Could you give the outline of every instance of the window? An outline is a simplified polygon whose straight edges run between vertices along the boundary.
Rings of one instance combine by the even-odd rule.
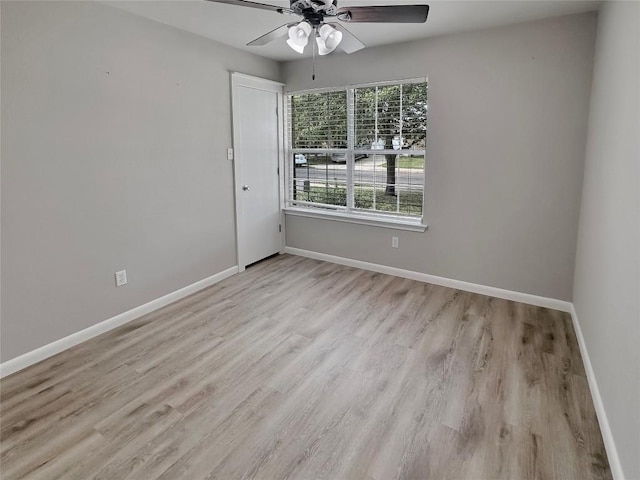
[[[289,145],[290,149],[288,206],[315,212],[336,213],[349,217],[368,218],[401,223],[421,223],[423,206],[426,136],[427,96],[427,84],[425,80],[385,83],[288,94]]]

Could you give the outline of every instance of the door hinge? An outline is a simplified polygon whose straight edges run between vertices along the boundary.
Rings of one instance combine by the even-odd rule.
[[[283,225],[279,224],[279,232],[282,232],[282,226]]]
[[[277,175],[281,174],[280,173],[280,170],[278,166],[277,168]]]

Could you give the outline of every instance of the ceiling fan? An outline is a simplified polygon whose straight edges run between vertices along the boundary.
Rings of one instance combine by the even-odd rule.
[[[263,35],[248,43],[249,46],[261,46],[282,37],[288,34],[287,44],[298,53],[302,54],[312,34],[317,42],[312,43],[314,56],[316,52],[316,44],[319,55],[326,55],[332,52],[338,47],[347,53],[352,53],[366,47],[350,32],[340,24],[324,22],[327,17],[334,17],[341,22],[352,23],[426,23],[429,10],[429,5],[395,5],[373,6],[355,6],[338,8],[336,0],[290,0],[290,6],[287,8],[244,0],[207,0],[214,2],[248,7],[272,11],[282,14],[287,14],[301,17],[300,21],[283,25]]]

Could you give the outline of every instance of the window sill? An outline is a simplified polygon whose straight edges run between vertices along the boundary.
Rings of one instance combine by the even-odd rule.
[[[320,211],[308,208],[292,207],[283,208],[285,214],[289,215],[337,221],[392,229],[419,232],[423,232],[429,227],[418,220],[415,221],[398,218],[385,218],[362,215],[333,211]]]

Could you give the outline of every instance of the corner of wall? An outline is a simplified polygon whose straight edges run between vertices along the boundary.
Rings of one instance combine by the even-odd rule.
[[[593,401],[608,459],[610,467],[614,480],[625,480],[623,470],[602,398],[591,360],[589,355],[576,310],[575,305],[571,304],[570,312],[584,366],[591,395]]]

